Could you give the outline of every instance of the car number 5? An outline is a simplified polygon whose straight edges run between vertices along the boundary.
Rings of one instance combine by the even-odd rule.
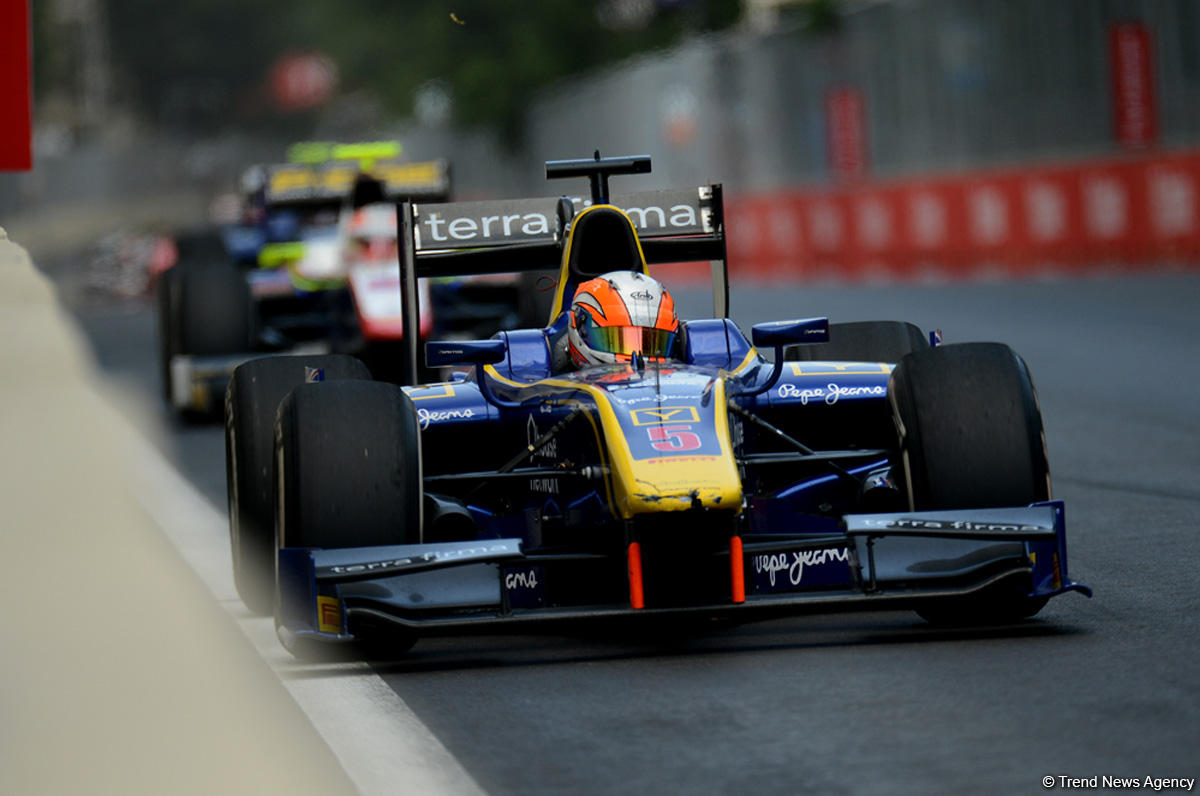
[[[701,441],[699,436],[690,430],[692,426],[686,425],[676,426],[652,426],[647,428],[652,447],[658,451],[670,452],[695,450],[701,447]]]

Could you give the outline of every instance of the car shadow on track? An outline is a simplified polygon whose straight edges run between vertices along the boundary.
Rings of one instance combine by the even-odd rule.
[[[886,616],[858,622],[826,617],[727,626],[707,630],[685,629],[674,632],[647,628],[634,633],[607,628],[567,635],[498,635],[421,639],[412,650],[389,653],[387,646],[353,646],[330,651],[330,656],[304,663],[291,672],[291,677],[316,678],[348,673],[340,664],[352,659],[368,663],[380,676],[522,667],[556,666],[644,659],[659,659],[788,651],[798,652],[843,648],[1066,638],[1090,633],[1086,628],[1054,621],[1033,619],[1018,623],[980,627],[934,627],[914,618]]]

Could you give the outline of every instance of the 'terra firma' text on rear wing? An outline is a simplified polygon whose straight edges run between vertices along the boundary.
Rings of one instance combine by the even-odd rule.
[[[418,348],[417,278],[448,277],[558,269],[567,265],[571,225],[578,211],[593,205],[612,205],[623,211],[633,223],[647,264],[710,261],[712,269],[715,317],[728,317],[729,299],[722,189],[720,183],[692,188],[609,195],[607,181],[610,175],[650,172],[650,156],[600,158],[598,151],[592,159],[546,161],[546,178],[588,177],[590,184],[589,195],[429,204],[405,202],[398,205],[405,356],[404,371],[407,384],[416,383]]]

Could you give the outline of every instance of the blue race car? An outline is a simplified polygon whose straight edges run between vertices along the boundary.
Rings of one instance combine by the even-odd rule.
[[[1040,411],[1025,362],[1003,343],[936,345],[912,324],[886,321],[837,325],[819,317],[757,324],[748,339],[729,316],[721,185],[609,197],[609,176],[650,171],[649,157],[601,158],[547,162],[548,178],[587,177],[589,197],[400,206],[400,266],[407,328],[417,328],[417,278],[559,267],[558,285],[545,327],[502,331],[490,339],[427,343],[429,367],[465,366],[446,381],[416,385],[417,336],[406,333],[405,386],[370,381],[363,366],[346,357],[270,358],[247,362],[236,371],[226,400],[229,502],[235,576],[247,605],[274,613],[281,642],[299,656],[330,643],[385,637],[403,647],[423,635],[546,629],[596,621],[748,620],[824,611],[909,609],[934,622],[995,623],[1031,617],[1054,595],[1091,589],[1068,578],[1063,504],[1052,500]],[[680,322],[662,358],[634,350],[622,362],[578,367],[565,355],[576,288],[605,273],[645,274],[655,263],[712,263],[714,317]]]

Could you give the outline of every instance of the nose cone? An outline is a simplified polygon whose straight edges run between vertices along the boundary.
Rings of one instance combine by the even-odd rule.
[[[697,509],[741,511],[742,485],[733,453],[726,402],[724,378],[685,368],[657,368],[655,378],[645,377],[640,384],[602,395],[598,401],[612,462],[614,503],[618,513],[627,519],[639,514]]]
[[[634,462],[632,470],[633,480],[627,487],[622,505],[623,514],[628,517],[638,514],[703,508],[710,509],[740,510],[742,498],[742,486],[732,456],[676,456]]]

